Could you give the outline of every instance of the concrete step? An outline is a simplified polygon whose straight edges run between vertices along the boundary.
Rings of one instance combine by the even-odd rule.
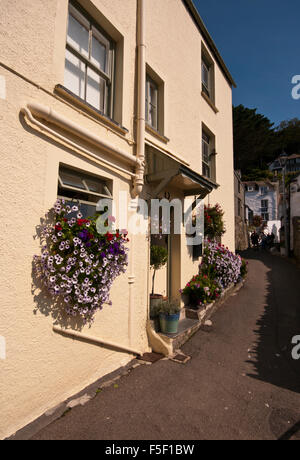
[[[200,328],[201,324],[198,320],[188,318],[184,318],[179,320],[178,331],[176,334],[167,334],[159,332],[159,335],[163,341],[165,341],[169,345],[171,345],[174,353],[191,337],[195,334],[196,331]]]

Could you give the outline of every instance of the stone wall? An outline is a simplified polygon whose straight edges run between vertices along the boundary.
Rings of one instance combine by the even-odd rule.
[[[235,249],[238,251],[242,251],[247,249],[249,247],[248,234],[247,226],[245,222],[241,217],[237,216],[236,215],[235,222],[235,239],[236,245]]]
[[[300,217],[294,217],[293,220],[293,232],[294,238],[293,236],[294,250],[294,254],[297,260],[300,262]]]

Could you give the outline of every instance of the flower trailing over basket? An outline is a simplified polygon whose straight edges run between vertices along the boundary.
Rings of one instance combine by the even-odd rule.
[[[114,220],[113,216],[104,223],[108,230],[106,234],[99,234],[96,227],[96,222],[99,216],[88,219],[83,219],[78,207],[66,205],[64,200],[58,200],[47,216],[54,217],[54,224],[46,224],[42,230],[42,239],[44,243],[41,256],[34,257],[36,271],[52,296],[62,298],[65,304],[66,313],[73,316],[80,315],[85,322],[92,323],[96,311],[102,309],[105,303],[110,304],[110,289],[117,276],[126,271],[128,263],[128,249],[124,246],[128,241],[126,230],[118,231],[111,233],[111,224]]]

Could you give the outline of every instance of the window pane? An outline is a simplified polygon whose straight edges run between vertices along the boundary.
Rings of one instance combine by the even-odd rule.
[[[149,119],[148,121],[151,126],[156,129],[157,129],[157,108],[153,106],[150,103],[149,112]]]
[[[107,54],[107,50],[105,45],[101,43],[93,36],[92,40],[92,44],[91,61],[94,65],[100,68],[103,72],[107,72],[106,66]]]
[[[96,213],[96,203],[93,205],[89,205],[85,203],[83,203],[75,199],[73,200],[66,200],[66,205],[68,205],[72,207],[74,205],[78,206],[79,210],[84,218],[93,217]],[[75,213],[71,213],[68,215],[68,219],[75,218],[77,217],[77,212],[73,212]]]
[[[103,189],[103,183],[99,180],[100,181],[95,181],[91,179],[85,178],[87,179],[84,179],[87,186],[89,190],[90,191],[96,193],[103,194],[105,193]]]
[[[202,139],[208,144],[210,143],[210,139],[208,135],[204,132],[202,134]]]
[[[65,87],[84,100],[85,75],[85,64],[82,62],[70,52],[66,50],[65,66],[65,70],[64,83]]]
[[[157,107],[157,88],[152,85],[150,85],[150,102],[153,106]]]
[[[103,79],[95,72],[89,68],[87,70],[87,88],[86,101],[94,107],[99,110],[104,112],[104,101],[105,87],[105,83]]]
[[[60,175],[61,180],[64,185],[71,186],[82,190],[86,190],[86,188],[83,183],[79,175],[68,172],[61,170],[59,175]]]
[[[209,164],[209,146],[203,139],[202,141],[202,158],[205,163]]]
[[[202,173],[204,176],[209,178],[210,176],[210,169],[207,164],[203,162],[202,165]]]
[[[71,15],[69,13],[69,19],[67,39],[67,43],[69,44],[79,52],[85,57],[88,58],[89,56],[89,31],[82,25]]]
[[[209,86],[209,71],[207,66],[203,63],[202,64],[202,83],[206,86],[207,90]]]

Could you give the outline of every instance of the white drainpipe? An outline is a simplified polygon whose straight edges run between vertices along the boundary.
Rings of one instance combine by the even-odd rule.
[[[100,344],[109,346],[110,347],[115,348],[119,350],[122,350],[129,353],[140,356],[142,355],[142,351],[136,350],[130,347],[113,342],[105,340],[103,340],[97,337],[87,335],[80,332],[74,331],[75,330],[64,329],[58,326],[53,326],[53,331],[61,334],[68,335],[72,337],[81,339]]]
[[[133,196],[139,196],[142,191],[144,183],[145,157],[145,105],[146,83],[146,51],[145,28],[145,0],[137,0],[138,16],[137,44],[138,66],[137,111],[137,155],[138,163],[136,172],[135,187],[134,185]]]
[[[131,195],[136,198],[141,194],[144,183],[145,157],[145,99],[146,77],[145,44],[145,0],[137,0],[137,12],[138,16],[137,25],[138,23],[137,38],[138,68],[137,95],[138,100],[137,103],[137,155],[136,153],[137,163],[136,176],[134,182],[134,188]],[[130,274],[128,278],[129,288],[129,301],[128,324],[129,343],[132,344],[133,340],[133,335],[134,329],[133,325],[134,311],[134,286],[135,282],[134,265],[134,236],[132,233],[131,238],[131,244],[129,265],[130,267]],[[138,204],[137,202],[133,202],[131,207],[136,209]]]
[[[132,165],[136,165],[139,161],[136,157],[106,141],[80,125],[61,115],[49,107],[43,105],[38,103],[27,103],[27,109],[22,109],[26,114],[30,113],[32,122],[33,114],[45,120],[79,137],[84,139],[98,147],[122,159],[126,162]],[[36,125],[37,120],[33,119]]]

